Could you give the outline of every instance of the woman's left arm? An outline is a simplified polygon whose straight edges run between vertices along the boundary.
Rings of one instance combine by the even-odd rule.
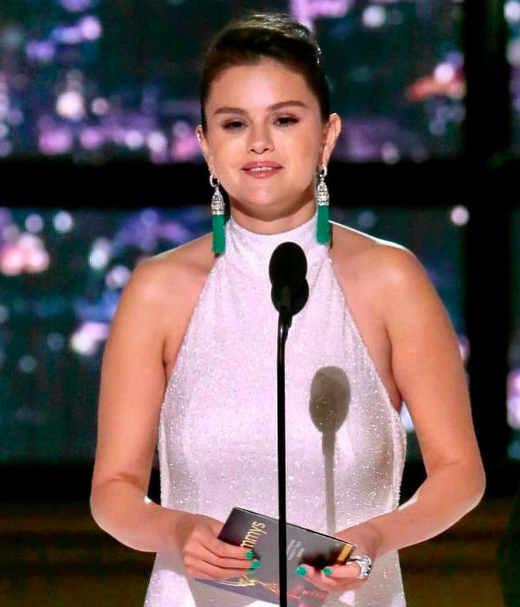
[[[446,312],[424,269],[412,254],[405,250],[384,246],[385,263],[375,265],[386,270],[377,270],[381,292],[379,312],[382,316],[391,347],[391,368],[395,383],[411,415],[420,446],[427,477],[412,498],[398,509],[339,532],[337,536],[356,543],[360,554],[367,554],[373,561],[386,553],[428,540],[446,530],[477,505],[484,494],[485,476],[474,430],[465,374],[457,339]],[[360,568],[355,565],[347,567],[332,566],[332,579],[309,568],[309,579],[328,591],[354,589],[363,583],[356,579]]]
[[[418,439],[427,476],[415,496],[398,510],[373,519],[370,524],[378,538],[376,556],[424,541],[447,529],[478,504],[483,495],[485,484],[485,477],[473,425],[466,378],[457,338],[444,308],[424,269],[410,252],[398,249],[390,249],[390,271],[383,287],[385,305],[382,309],[391,347],[391,365],[395,382],[412,418]]]

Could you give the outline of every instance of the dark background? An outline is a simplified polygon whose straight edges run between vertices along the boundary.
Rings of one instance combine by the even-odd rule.
[[[432,2],[379,4],[394,12],[391,23],[372,29],[361,26],[369,3],[357,2],[342,18],[320,17],[314,23],[331,75],[334,105],[342,116],[348,135],[341,142],[327,177],[333,205],[351,217],[364,210],[380,215],[403,212],[415,217],[411,244],[407,242],[408,219],[399,220],[403,237],[391,230],[376,235],[399,241],[415,250],[421,233],[426,238],[429,224],[435,237],[423,255],[434,255],[433,270],[447,257],[460,286],[456,305],[445,299],[457,329],[471,343],[467,366],[476,428],[488,475],[488,496],[511,496],[518,486],[518,461],[511,446],[519,439],[507,419],[507,377],[512,370],[519,369],[520,292],[520,203],[517,196],[518,154],[515,66],[511,59],[517,21],[505,21],[502,3],[482,1],[461,3]],[[185,211],[210,199],[207,172],[191,142],[193,126],[197,123],[196,74],[201,50],[211,34],[245,4],[234,2],[155,2],[73,0],[43,4],[27,0],[0,4],[0,148],[1,204],[21,226],[32,211],[50,218],[57,210],[98,215],[70,250],[81,250],[84,261],[90,245],[122,213]],[[17,376],[9,356],[0,361],[1,498],[8,500],[85,499],[89,491],[92,460],[95,401],[83,391],[95,391],[100,351],[89,360],[47,354],[45,378],[76,382],[77,398],[58,399],[57,391]],[[86,269],[65,264],[53,273],[0,276],[0,303],[9,308],[15,298],[32,301],[44,292],[76,299],[76,290],[85,286],[93,304],[102,296],[97,284],[89,284]],[[457,68],[452,84],[463,83],[467,95],[442,87],[412,102],[409,89],[444,61]],[[24,303],[17,327],[10,319],[0,324],[0,346],[21,335],[42,356],[37,334],[41,316]],[[469,219],[452,242],[429,223],[430,211],[446,218],[456,205],[468,209]],[[100,37],[73,44],[64,42],[84,17],[96,17],[104,30]],[[34,412],[48,412],[49,451],[33,449],[42,442],[37,424],[26,428]],[[56,458],[53,446],[71,432],[66,423],[75,423],[80,448]],[[78,308],[63,306],[69,313],[55,317],[65,335],[77,329]],[[421,479],[421,463],[410,460],[405,479],[405,493]],[[145,251],[130,245],[117,260],[130,267]],[[101,114],[90,111],[95,99],[109,99],[110,110]],[[72,91],[64,116],[55,110],[58,97]],[[193,230],[204,227],[204,217],[192,212],[187,221]],[[249,6],[288,8],[287,2],[250,2]],[[85,27],[89,36],[95,36],[97,24],[91,20]],[[175,235],[158,243],[158,248],[174,244]],[[52,253],[56,261],[69,250]]]

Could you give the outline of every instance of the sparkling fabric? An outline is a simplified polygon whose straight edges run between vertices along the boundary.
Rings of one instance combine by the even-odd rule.
[[[358,331],[332,267],[328,246],[316,242],[316,214],[310,221],[288,232],[271,235],[254,234],[230,219],[226,225],[226,252],[218,257],[201,292],[185,336],[162,405],[159,434],[162,506],[204,514],[224,522],[234,505],[278,517],[276,364],[278,315],[271,301],[268,268],[270,257],[277,245],[286,241],[297,242],[307,256],[310,297],[304,309],[293,320],[286,346],[287,521],[330,534],[397,508],[405,454],[405,435],[401,421],[391,402]],[[208,586],[186,578],[180,558],[174,553],[159,553],[156,559],[146,598],[146,607],[269,607],[267,603]],[[329,595],[326,607],[405,607],[405,602],[397,553],[390,553],[375,562],[370,578],[358,591]]]

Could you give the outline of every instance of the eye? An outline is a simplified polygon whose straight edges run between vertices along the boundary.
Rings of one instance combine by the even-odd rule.
[[[286,127],[299,123],[300,119],[294,116],[281,116],[276,119],[275,123],[279,126],[284,127]]]
[[[223,130],[234,131],[239,130],[245,126],[245,123],[242,121],[237,119],[233,119],[233,120],[226,121],[222,126]]]

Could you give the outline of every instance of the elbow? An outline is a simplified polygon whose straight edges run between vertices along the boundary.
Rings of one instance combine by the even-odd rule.
[[[486,487],[486,475],[485,470],[481,461],[479,461],[473,468],[467,484],[468,492],[468,511],[474,509],[481,501],[485,495]]]
[[[91,515],[94,521],[99,527],[103,529],[102,520],[102,507],[100,503],[99,490],[94,486],[92,486],[89,501],[89,506]]]
[[[114,514],[114,506],[118,501],[118,497],[113,488],[114,483],[109,480],[97,481],[93,480],[89,500],[89,506],[91,515],[94,521],[100,529],[112,535],[110,522]]]
[[[447,464],[438,469],[432,474],[432,478],[440,474],[435,482],[440,483],[438,486],[444,487],[448,494],[451,495],[457,510],[460,516],[463,516],[478,506],[485,494],[486,486],[486,475],[482,462],[480,458],[460,458],[458,461]]]
[[[482,500],[485,494],[487,482],[485,470],[481,462],[480,469],[477,481],[477,490],[476,488],[477,500],[476,505]]]

